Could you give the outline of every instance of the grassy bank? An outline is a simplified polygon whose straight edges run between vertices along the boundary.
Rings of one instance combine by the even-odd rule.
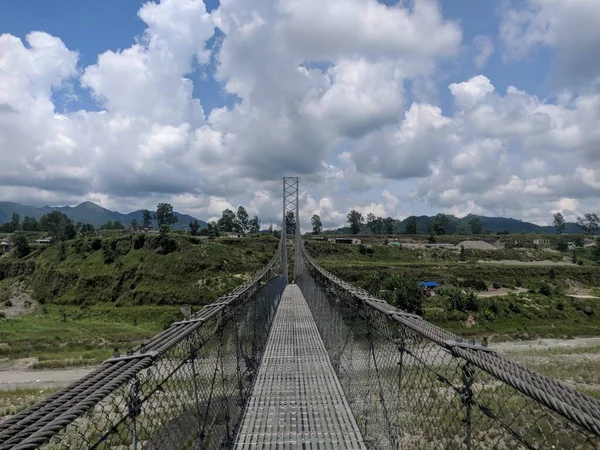
[[[270,260],[277,247],[277,241],[269,236],[232,240],[224,239],[208,240],[175,234],[163,235],[133,235],[122,233],[103,238],[79,239],[51,246],[19,260],[13,257],[0,259],[0,315],[8,317],[0,322],[0,358],[37,357],[34,368],[46,368],[95,363],[111,355],[114,347],[124,350],[155,334],[182,317],[180,307],[185,305],[198,309],[238,286]],[[27,290],[18,292],[23,314],[7,314],[16,308],[15,286],[26,286]]]

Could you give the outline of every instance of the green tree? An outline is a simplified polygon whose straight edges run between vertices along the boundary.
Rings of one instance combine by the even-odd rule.
[[[157,206],[156,214],[155,214],[158,225],[171,225],[177,223],[179,218],[174,214],[172,205],[167,203],[159,203]]]
[[[382,220],[383,230],[385,234],[394,234],[395,232],[395,223],[393,218],[392,217],[388,217]]]
[[[12,216],[10,224],[11,226],[12,232],[18,231],[19,230],[20,220],[20,215],[17,213],[13,213]]]
[[[143,226],[144,228],[148,228],[151,226],[152,222],[152,214],[149,210],[145,209],[142,212],[142,220]]]
[[[347,220],[350,226],[350,234],[357,234],[360,232],[361,226],[364,222],[364,219],[361,213],[355,210],[351,210],[347,216]]]
[[[295,235],[296,231],[296,220],[294,212],[290,211],[289,210],[286,214],[285,218],[286,234],[288,236]]]
[[[48,232],[49,234],[54,240],[61,241],[67,240],[75,238],[77,233],[74,225],[71,219],[64,214],[58,211],[53,211],[41,217],[39,223],[40,230]]]
[[[423,299],[423,291],[416,280],[408,279],[403,276],[395,275],[386,279],[382,284],[381,288],[385,291],[383,297],[393,305],[407,312],[422,315],[423,313],[422,305]]]
[[[23,222],[22,227],[23,231],[28,231],[30,232],[39,231],[39,226],[38,222],[35,218],[27,216],[25,216],[23,220]]]
[[[196,220],[191,221],[189,224],[190,231],[193,236],[195,236],[197,235],[200,228],[200,223]]]
[[[378,226],[376,217],[373,213],[369,212],[367,215],[366,220],[366,224],[369,229],[373,234],[377,234],[378,229],[377,231]]]
[[[435,235],[432,233],[431,233],[428,238],[428,243],[433,244],[437,242]]]
[[[18,258],[22,258],[26,256],[30,253],[30,248],[29,244],[25,235],[21,233],[16,233],[12,236],[11,240],[15,248],[15,251]]]
[[[593,235],[598,233],[600,226],[600,219],[597,214],[593,213],[587,213],[582,217],[577,217],[577,223],[585,232]]]
[[[258,216],[254,216],[249,222],[249,233],[251,233],[255,234],[260,233],[261,223],[261,222]]]
[[[442,213],[438,213],[435,217],[433,222],[432,229],[435,234],[440,235],[446,234],[447,231],[450,224],[450,220],[447,215]]]
[[[480,218],[478,217],[474,217],[469,220],[469,225],[471,232],[471,234],[481,234],[483,233],[483,229]]]
[[[564,240],[560,240],[557,244],[557,250],[561,252],[564,252],[568,250],[568,243]]]
[[[133,218],[130,224],[130,228],[135,231],[136,230],[140,227],[139,226],[137,219]]]
[[[407,218],[405,226],[405,233],[413,235],[417,234],[417,220],[415,216],[411,216]]]
[[[466,251],[463,245],[461,245],[460,248],[460,259],[461,261],[465,261],[466,259]]]
[[[563,216],[561,212],[558,212],[553,215],[553,226],[555,227],[556,231],[557,234],[561,234],[564,232],[565,228],[565,221]]]
[[[249,229],[249,216],[246,210],[241,204],[238,208],[236,216],[237,216],[238,230],[238,231],[243,232],[247,232]]]
[[[79,231],[80,235],[86,237],[91,236],[95,234],[95,229],[93,225],[88,223],[83,223]]]
[[[113,223],[113,229],[118,230],[123,230],[125,229],[125,225],[121,222],[120,221],[116,221],[114,222]]]
[[[577,236],[574,240],[574,242],[575,246],[579,248],[583,248],[585,244],[584,240],[581,236]]]
[[[320,234],[322,231],[322,224],[320,216],[316,214],[314,214],[311,219],[311,222],[313,230],[313,234]]]
[[[105,224],[101,225],[100,229],[103,230],[112,230],[113,228],[113,222],[110,220],[108,220]]]
[[[227,209],[222,212],[222,217],[218,221],[218,230],[225,232],[232,232],[236,231],[238,227],[237,223],[237,219],[235,214],[231,209]]]

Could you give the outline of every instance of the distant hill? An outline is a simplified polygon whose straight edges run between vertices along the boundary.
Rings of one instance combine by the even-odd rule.
[[[60,207],[54,207],[46,206],[39,208],[8,202],[0,202],[0,224],[10,220],[13,213],[18,213],[21,218],[28,216],[38,219],[44,215],[52,211],[58,211],[63,213],[76,222],[89,223],[97,227],[102,225],[109,221],[119,221],[127,226],[135,218],[141,225],[143,216],[142,210],[135,211],[125,214],[115,211],[111,211],[91,202],[85,202],[73,207],[68,206]],[[198,220],[202,228],[206,226],[206,222],[195,218],[189,215],[175,212],[179,222],[172,227],[175,229],[182,229],[187,227],[191,221]]]
[[[470,234],[470,230],[469,221],[474,217],[479,217],[484,232],[488,232],[497,233],[506,231],[511,234],[529,233],[542,234],[554,234],[556,229],[552,226],[542,226],[517,219],[500,217],[477,216],[469,214],[466,217],[458,218],[449,214],[450,224],[447,234]],[[428,234],[432,227],[435,216],[416,216],[417,222],[417,230],[419,234]],[[565,233],[577,234],[584,232],[578,224],[567,222],[565,229]],[[406,227],[407,218],[401,221],[395,219],[395,233],[403,233]],[[349,233],[349,226],[329,231],[335,234],[345,234]],[[360,232],[369,233],[369,228],[365,224]]]

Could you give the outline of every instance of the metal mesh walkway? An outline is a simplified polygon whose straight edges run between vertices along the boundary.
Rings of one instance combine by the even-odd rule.
[[[235,449],[281,448],[332,449],[365,449],[362,437],[331,364],[306,301],[297,285],[288,285],[285,290],[274,321],[262,362],[236,443]]]

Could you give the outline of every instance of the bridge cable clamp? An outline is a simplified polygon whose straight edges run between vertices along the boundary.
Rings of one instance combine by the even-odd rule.
[[[498,353],[495,349],[479,344],[453,340],[443,340],[443,346],[452,353],[452,350],[457,347],[483,351],[490,353]]]
[[[132,355],[126,355],[118,357],[114,357],[107,359],[100,364],[102,365],[110,364],[112,363],[136,359],[140,359],[148,357],[155,359],[159,352],[153,351],[148,351],[150,352],[136,354]]]

